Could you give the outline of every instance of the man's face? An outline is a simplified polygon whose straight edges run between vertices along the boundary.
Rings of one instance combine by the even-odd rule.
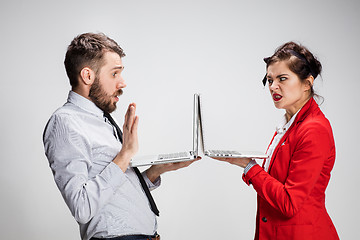
[[[106,52],[104,55],[104,65],[100,69],[99,73],[97,74],[93,83],[90,89],[89,96],[92,101],[101,109],[105,112],[112,113],[116,108],[116,104],[119,100],[119,96],[123,93],[122,88],[125,88],[126,86],[125,82],[121,75],[124,68],[122,64],[122,60],[118,54],[113,52]]]

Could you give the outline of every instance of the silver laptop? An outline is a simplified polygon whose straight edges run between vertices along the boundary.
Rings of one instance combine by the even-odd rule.
[[[199,133],[201,140],[202,149],[204,153],[204,155],[210,157],[231,158],[253,158],[264,159],[269,157],[265,154],[261,152],[257,151],[246,151],[224,150],[212,150],[206,149],[204,133],[203,117],[202,108],[201,95],[196,93],[195,95],[194,93],[195,99],[195,104],[197,105],[197,109],[196,114],[198,116],[199,126]]]
[[[176,162],[180,162],[193,160],[197,158],[198,157],[199,129],[199,123],[197,115],[197,101],[195,97],[194,96],[193,117],[193,149],[192,151],[188,151],[172,153],[168,153],[155,155],[143,156],[135,156],[130,162],[130,166],[134,167],[161,164]]]

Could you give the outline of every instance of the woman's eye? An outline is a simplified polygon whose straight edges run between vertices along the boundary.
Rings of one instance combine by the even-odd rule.
[[[280,81],[282,81],[286,80],[286,77],[280,77]]]
[[[269,85],[271,85],[273,82],[273,80],[269,79],[268,80]]]
[[[112,74],[114,78],[116,76],[116,72]]]

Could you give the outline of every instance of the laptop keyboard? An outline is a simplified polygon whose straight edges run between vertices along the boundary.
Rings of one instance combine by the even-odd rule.
[[[188,157],[188,152],[179,152],[175,153],[165,154],[160,154],[158,155],[158,159],[163,160],[177,158],[183,158]]]
[[[212,155],[223,156],[229,156],[236,155],[240,155],[240,152],[235,151],[221,150],[208,150],[207,152]]]

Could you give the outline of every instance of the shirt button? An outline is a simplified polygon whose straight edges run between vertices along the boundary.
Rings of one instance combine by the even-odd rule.
[[[263,222],[267,222],[267,218],[265,217],[263,217],[262,220]]]

